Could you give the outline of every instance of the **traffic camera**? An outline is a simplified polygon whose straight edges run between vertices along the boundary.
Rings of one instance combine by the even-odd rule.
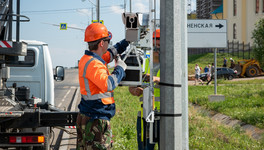
[[[126,32],[126,41],[132,42],[136,42],[143,38],[144,38],[147,33],[146,29],[147,29],[149,22],[149,14],[139,13],[123,13],[122,18],[123,22],[125,26]]]

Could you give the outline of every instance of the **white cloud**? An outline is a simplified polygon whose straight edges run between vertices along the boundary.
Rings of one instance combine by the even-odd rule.
[[[148,12],[149,10],[148,11],[149,5],[148,7],[149,3],[148,4],[149,0],[134,0],[132,3],[132,12]],[[114,5],[112,6],[110,7],[112,8],[110,8],[113,13],[120,14],[124,12],[124,8],[120,6]],[[128,2],[125,4],[127,5],[126,10],[126,12],[129,12],[130,10],[130,5],[129,7],[130,3]]]
[[[134,12],[148,12],[149,10],[148,9],[148,5],[146,4],[141,3],[143,2],[138,2],[136,3],[132,6],[133,13]]]
[[[91,15],[91,11],[90,11],[87,9],[77,9],[77,12],[82,15],[89,16]]]
[[[113,5],[115,6],[111,6],[110,10],[111,9],[112,12],[113,10],[113,13],[120,14],[124,12],[124,9],[119,6]]]

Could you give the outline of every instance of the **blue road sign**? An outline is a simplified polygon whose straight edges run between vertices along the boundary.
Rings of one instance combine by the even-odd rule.
[[[67,30],[67,23],[60,23],[60,30]]]

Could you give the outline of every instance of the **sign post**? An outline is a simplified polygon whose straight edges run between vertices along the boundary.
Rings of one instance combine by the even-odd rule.
[[[215,19],[217,20],[188,20],[187,26],[188,30],[188,48],[214,48],[214,95],[210,95],[209,97],[209,101],[214,101],[223,100],[225,99],[223,95],[217,95],[217,48],[226,48],[227,46],[227,21],[225,20],[221,20]]]
[[[98,23],[98,20],[92,20],[92,23]],[[102,20],[100,20],[99,23],[104,24],[104,21]]]

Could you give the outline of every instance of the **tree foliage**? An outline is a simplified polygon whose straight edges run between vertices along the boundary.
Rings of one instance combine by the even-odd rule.
[[[252,33],[253,44],[253,48],[254,54],[255,59],[259,61],[262,68],[264,67],[264,18],[262,19],[261,19],[255,24],[255,28]]]

